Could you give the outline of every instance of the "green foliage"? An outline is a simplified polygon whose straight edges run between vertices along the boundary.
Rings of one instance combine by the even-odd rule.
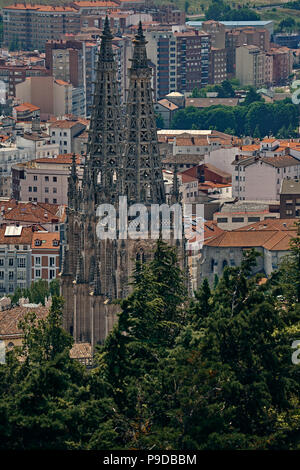
[[[156,113],[155,115],[156,121],[156,125],[158,129],[160,129],[164,128],[164,121],[162,115],[160,113]]]
[[[45,280],[40,279],[39,281],[33,282],[30,288],[20,289],[22,288],[17,287],[13,295],[11,295],[11,300],[13,305],[17,305],[21,297],[28,298],[29,302],[32,303],[45,305],[45,299],[49,298],[49,296],[59,296],[60,291],[59,284],[59,279],[54,279],[49,283]]]
[[[260,19],[259,15],[254,11],[247,7],[243,7],[238,9],[232,9],[229,4],[224,3],[222,0],[213,0],[211,4],[207,10],[206,9],[205,16],[206,20],[227,21],[255,21]]]
[[[292,18],[283,18],[285,19],[281,20],[278,26],[278,29],[281,31],[291,31],[295,29],[296,23],[294,19]]]
[[[282,5],[282,8],[287,8],[291,9],[300,10],[300,0],[295,0],[297,1],[291,1],[286,3]]]
[[[235,79],[230,79],[232,80],[224,80],[221,84],[213,85],[208,85],[200,89],[196,88],[192,91],[191,96],[193,98],[205,98],[207,93],[209,92],[213,92],[218,93],[218,98],[227,98],[234,97],[235,95],[235,91],[239,86],[239,81]]]
[[[176,250],[159,240],[152,260],[146,263],[137,262],[130,296],[120,301],[119,320],[103,345],[98,347],[96,368],[89,372],[69,357],[73,340],[61,327],[62,298],[54,297],[49,317],[39,321],[30,313],[21,324],[24,334],[23,347],[7,353],[7,363],[0,366],[0,449],[83,449],[210,450],[300,450],[299,417],[300,367],[291,362],[291,343],[300,337],[300,235],[292,239],[290,253],[266,283],[260,283],[262,275],[252,275],[258,255],[254,250],[245,250],[241,266],[224,268],[223,275],[211,285],[205,279],[193,299],[188,301],[184,277],[178,265]]]
[[[69,353],[74,340],[61,328],[62,298],[54,298],[50,312],[46,320],[37,320],[35,314],[29,314],[20,325],[24,332],[23,347],[8,354],[7,365],[0,367],[0,414],[1,418],[0,433],[0,449],[44,449],[65,449],[88,448],[91,441],[95,447],[101,446],[99,440],[102,436],[102,444],[106,449],[115,444],[115,433],[113,427],[113,401],[106,396],[105,387],[101,386],[101,379],[97,379],[97,392],[95,393],[95,382],[78,362],[71,359]]]
[[[250,89],[248,101],[257,100],[248,104],[244,102],[241,106],[230,107],[222,106],[212,106],[208,108],[198,109],[194,107],[190,107],[177,111],[174,116],[171,126],[174,129],[215,129],[222,132],[228,129],[228,123],[234,135],[240,136],[247,135],[255,137],[263,137],[267,135],[276,135],[282,131],[283,125],[287,130],[288,137],[294,137],[298,123],[299,117],[299,108],[288,99],[274,103],[265,103],[255,91]]]

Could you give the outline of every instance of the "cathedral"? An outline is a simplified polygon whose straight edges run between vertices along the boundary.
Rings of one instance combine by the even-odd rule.
[[[129,283],[137,260],[145,261],[151,257],[156,243],[155,239],[147,238],[129,239],[118,236],[114,239],[100,239],[97,235],[97,207],[101,204],[113,205],[118,210],[120,196],[127,197],[128,204],[143,204],[146,208],[153,204],[162,204],[167,203],[158,144],[151,85],[151,70],[148,64],[146,49],[146,42],[141,22],[133,42],[133,54],[129,71],[129,84],[125,116],[121,109],[117,78],[117,65],[114,57],[112,43],[113,37],[106,17],[98,59],[93,108],[91,118],[87,152],[84,164],[83,177],[79,179],[74,155],[68,185],[68,203],[66,229],[66,244],[63,254],[63,266],[61,276],[61,294],[65,299],[63,318],[63,326],[74,338],[75,342],[88,342],[92,345],[103,342],[117,318],[119,307],[112,300],[127,297],[129,290]],[[169,243],[177,246],[181,265],[185,266],[184,241],[170,238]],[[177,176],[173,182],[172,202],[179,202]]]

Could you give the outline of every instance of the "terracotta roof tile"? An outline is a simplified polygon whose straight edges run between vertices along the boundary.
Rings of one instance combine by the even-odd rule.
[[[44,306],[34,307],[30,308],[21,306],[23,307],[15,307],[11,309],[3,311],[0,311],[0,338],[4,338],[10,336],[22,336],[22,330],[18,326],[19,322],[24,319],[25,315],[31,312],[36,313],[38,319],[44,319],[47,315],[50,307],[42,307]]]
[[[0,208],[3,213],[2,217],[4,222],[7,221],[24,222],[33,224],[37,224],[50,223],[54,219],[60,220],[61,219],[58,214],[59,206],[55,204],[44,203],[22,202],[18,202],[14,200],[8,201],[0,201]]]
[[[7,227],[2,227],[4,228],[0,228],[0,244],[5,245],[5,244],[16,245],[22,244],[27,245],[31,244],[33,236],[34,231],[33,233],[32,227],[22,227],[21,234],[18,236],[5,236],[6,228]]]
[[[59,245],[60,237],[59,232],[46,232],[38,231],[40,232],[36,232],[33,234],[32,243],[32,249],[45,249],[49,250],[50,249],[57,250],[59,249]],[[40,241],[41,243],[40,245],[36,245],[36,241]],[[58,244],[56,245],[52,245],[55,240]]]

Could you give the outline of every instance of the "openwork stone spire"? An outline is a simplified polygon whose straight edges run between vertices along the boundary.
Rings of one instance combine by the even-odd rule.
[[[117,68],[114,58],[112,43],[113,36],[110,30],[108,18],[106,17],[98,59],[93,108],[89,133],[89,139],[87,153],[87,165],[90,169],[85,173],[89,176],[89,180],[82,183],[91,186],[94,195],[95,203],[110,202],[114,202],[118,193],[118,183],[117,178],[120,173],[120,163],[122,147],[122,134],[120,114],[120,101],[116,76]]]
[[[143,33],[141,21],[136,35],[133,41],[134,47],[132,62],[129,72],[130,82],[128,94],[126,124],[126,136],[123,182],[123,189],[128,198],[128,201],[134,203],[161,203],[165,202],[165,192],[157,136],[156,122],[153,104],[151,84],[151,70],[148,64],[146,52],[146,40]]]

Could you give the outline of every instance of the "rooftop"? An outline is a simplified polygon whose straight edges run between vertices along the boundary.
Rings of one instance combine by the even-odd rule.
[[[33,234],[32,243],[32,249],[45,249],[49,250],[50,249],[59,250],[59,244],[60,236],[59,232],[45,232],[39,231],[41,232],[36,232]]]
[[[49,307],[40,306],[36,307],[28,307],[24,306],[19,306],[6,310],[0,312],[0,339],[11,337],[18,337],[22,336],[23,332],[18,326],[20,321],[24,319],[25,315],[29,313],[34,312],[39,320],[41,319],[45,319],[49,311]]]
[[[244,249],[256,247],[261,247],[271,251],[288,251],[290,246],[290,240],[297,234],[297,229],[294,223],[299,219],[267,219],[262,222],[258,222],[232,231],[225,231],[219,236],[211,240],[205,241],[205,245],[219,247],[238,247]]]
[[[288,194],[286,195],[293,194],[300,195],[300,180],[284,179],[282,181],[280,194]]]

